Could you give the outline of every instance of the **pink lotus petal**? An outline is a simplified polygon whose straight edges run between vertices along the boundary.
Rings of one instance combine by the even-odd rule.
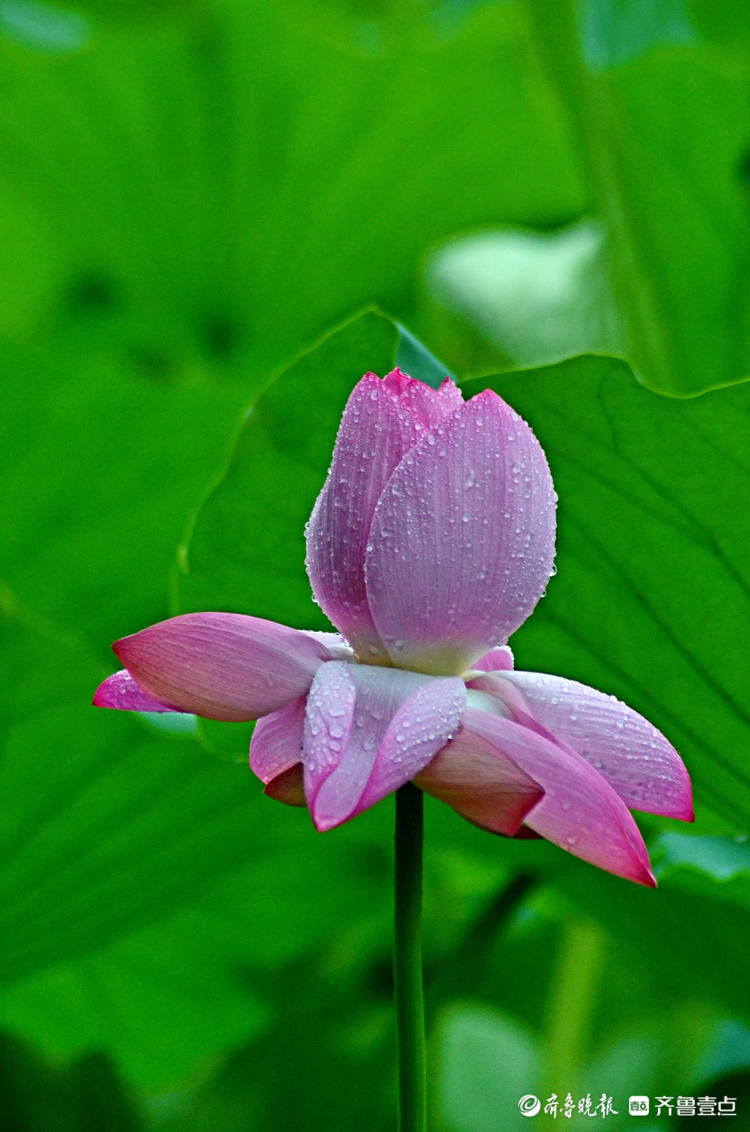
[[[315,630],[304,630],[305,634],[323,645],[327,652],[330,659],[351,661],[355,658],[352,648],[340,634],[335,632]]]
[[[395,665],[421,671],[463,673],[492,647],[502,643],[528,616],[540,598],[551,573],[554,553],[555,496],[546,459],[529,426],[492,391],[487,390],[472,399],[427,434],[401,461],[382,492],[373,516],[365,563],[367,593],[374,624]]]
[[[327,830],[369,807],[417,775],[458,729],[466,698],[465,684],[458,678],[437,678],[395,669],[331,662],[318,670],[308,697],[304,734],[305,793],[317,829]]]
[[[514,660],[512,651],[508,645],[503,645],[492,649],[487,653],[472,664],[472,670],[476,670],[485,672],[502,671],[509,671],[514,669]]]
[[[182,709],[172,707],[150,696],[140,688],[126,668],[107,677],[97,688],[92,702],[94,706],[122,710],[163,713],[168,712],[180,712]]]
[[[306,807],[306,801],[303,782],[303,769],[301,763],[297,763],[274,778],[266,785],[264,793],[275,800],[291,806]]]
[[[372,515],[383,487],[402,457],[431,427],[462,403],[460,391],[450,382],[438,392],[396,370],[382,380],[370,372],[359,381],[349,399],[341,421],[328,477],[316,502],[307,529],[307,568],[315,597],[326,614],[352,644],[363,660],[383,659],[385,652],[370,615],[364,579],[364,557]]]
[[[268,784],[275,778],[301,762],[306,699],[303,695],[288,704],[258,720],[253,731],[250,744],[250,768],[264,784]]]
[[[688,773],[680,757],[665,737],[643,717],[614,697],[597,691],[576,681],[541,674],[516,671],[505,675],[503,681],[521,692],[530,715],[552,734],[573,749],[593,766],[611,785],[630,809],[693,821],[692,789]]]
[[[468,820],[485,829],[510,836],[515,835],[529,812],[543,796],[543,789],[492,744],[463,728],[450,743],[441,750],[414,780],[421,789],[449,805]]]
[[[648,886],[655,886],[646,848],[640,833],[626,806],[617,793],[586,760],[521,724],[494,713],[491,696],[474,692],[472,702],[483,695],[489,706],[489,711],[468,707],[464,717],[464,727],[494,745],[543,788],[544,796],[525,819],[528,827],[572,854],[615,874]]]
[[[503,678],[507,673],[496,670],[474,674],[472,669],[471,679],[467,680],[469,690],[485,692],[495,699],[495,710],[502,709],[501,713],[533,729],[549,738],[555,738],[533,718],[529,705],[519,688],[515,684]]]
[[[148,695],[179,709],[209,718],[233,721],[250,720],[278,709],[307,691],[317,668],[330,656],[325,647],[302,632],[262,619],[236,614],[210,612],[181,615],[156,624],[114,643],[113,650]]]

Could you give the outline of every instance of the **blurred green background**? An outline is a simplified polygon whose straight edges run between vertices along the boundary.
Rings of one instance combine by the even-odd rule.
[[[397,363],[426,380],[449,368],[472,392],[490,383],[530,421],[548,454],[560,496],[558,572],[536,614],[513,640],[519,667],[561,673],[619,695],[663,728],[683,754],[695,781],[697,824],[642,819],[661,889],[650,893],[592,869],[545,843],[513,842],[481,833],[435,802],[427,805],[426,954],[431,1126],[437,1132],[496,1132],[554,1124],[517,1115],[520,1095],[612,1097],[625,1126],[628,1094],[737,1096],[736,1127],[750,1127],[750,1008],[746,949],[750,926],[748,598],[750,594],[750,307],[748,303],[750,176],[750,25],[743,0],[152,0],[69,4],[0,0],[0,413],[2,756],[0,763],[0,1123],[18,1132],[393,1129],[394,1057],[390,962],[391,801],[327,836],[316,834],[305,814],[267,801],[245,765],[250,727],[121,716],[88,707],[95,684],[114,668],[108,642],[182,609],[237,609],[307,627],[324,626],[304,575],[302,528],[326,471],[338,416],[355,379]],[[640,1120],[642,1130],[682,1126],[664,1115]]]

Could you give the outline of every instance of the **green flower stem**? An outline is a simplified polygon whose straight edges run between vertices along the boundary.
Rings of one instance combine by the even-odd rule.
[[[422,961],[422,881],[423,795],[418,788],[409,783],[396,792],[394,976],[399,1068],[399,1132],[426,1132],[426,1066]]]

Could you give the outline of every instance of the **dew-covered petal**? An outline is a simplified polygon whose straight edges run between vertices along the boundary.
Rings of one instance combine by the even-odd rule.
[[[328,476],[314,507],[306,532],[307,546],[306,564],[315,598],[332,622],[338,627],[365,663],[383,658],[385,654],[369,610],[364,577],[364,556],[372,515],[384,485],[403,456],[432,427],[463,403],[459,389],[450,380],[438,391],[395,370],[383,379],[369,372],[355,386],[343,414]]]
[[[543,788],[544,796],[525,818],[525,825],[572,854],[612,873],[648,886],[655,885],[643,839],[625,804],[616,792],[585,759],[524,725],[495,712],[492,697],[485,693],[488,710],[468,706],[464,718],[464,727],[496,747]],[[473,693],[474,702],[483,693]]]
[[[141,689],[127,669],[123,669],[106,678],[98,687],[92,700],[93,706],[122,710],[162,713],[167,712],[179,712],[181,709],[170,706],[154,698]]]
[[[250,768],[264,784],[268,784],[275,778],[301,762],[306,696],[301,696],[279,709],[259,719],[254,728],[250,743]]]
[[[305,771],[305,794],[317,829],[328,830],[369,807],[417,775],[458,730],[466,699],[465,685],[459,678],[439,678],[388,668],[332,662],[319,668],[308,695],[304,732],[303,758]]]
[[[178,709],[209,718],[232,721],[249,720],[276,710],[306,692],[318,667],[330,657],[326,648],[304,633],[267,620],[236,614],[211,612],[181,615],[156,624],[115,643],[112,648],[142,689],[151,696]]]
[[[582,756],[608,781],[630,809],[693,821],[692,791],[689,775],[680,757],[665,737],[642,716],[611,695],[607,695],[578,682],[551,675],[516,671],[504,674],[502,680],[522,693],[531,716],[550,732]]]
[[[491,390],[474,397],[433,429],[401,460],[382,492],[373,516],[365,563],[367,593],[375,626],[395,664],[422,671],[463,673],[492,647],[502,643],[526,619],[543,593],[554,563],[555,497],[546,457],[528,425]]]
[[[303,769],[301,761],[270,780],[265,787],[264,793],[275,800],[291,806],[306,807],[303,779]]]
[[[490,831],[511,836],[516,834],[527,815],[542,797],[543,789],[494,745],[463,727],[453,740],[438,753],[414,781],[421,789],[449,805],[474,824]]]

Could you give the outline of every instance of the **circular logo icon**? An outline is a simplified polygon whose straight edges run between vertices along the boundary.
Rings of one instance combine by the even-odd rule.
[[[520,1098],[518,1105],[521,1114],[525,1117],[532,1117],[538,1114],[541,1108],[541,1103],[538,1097],[531,1094],[527,1094]]]

